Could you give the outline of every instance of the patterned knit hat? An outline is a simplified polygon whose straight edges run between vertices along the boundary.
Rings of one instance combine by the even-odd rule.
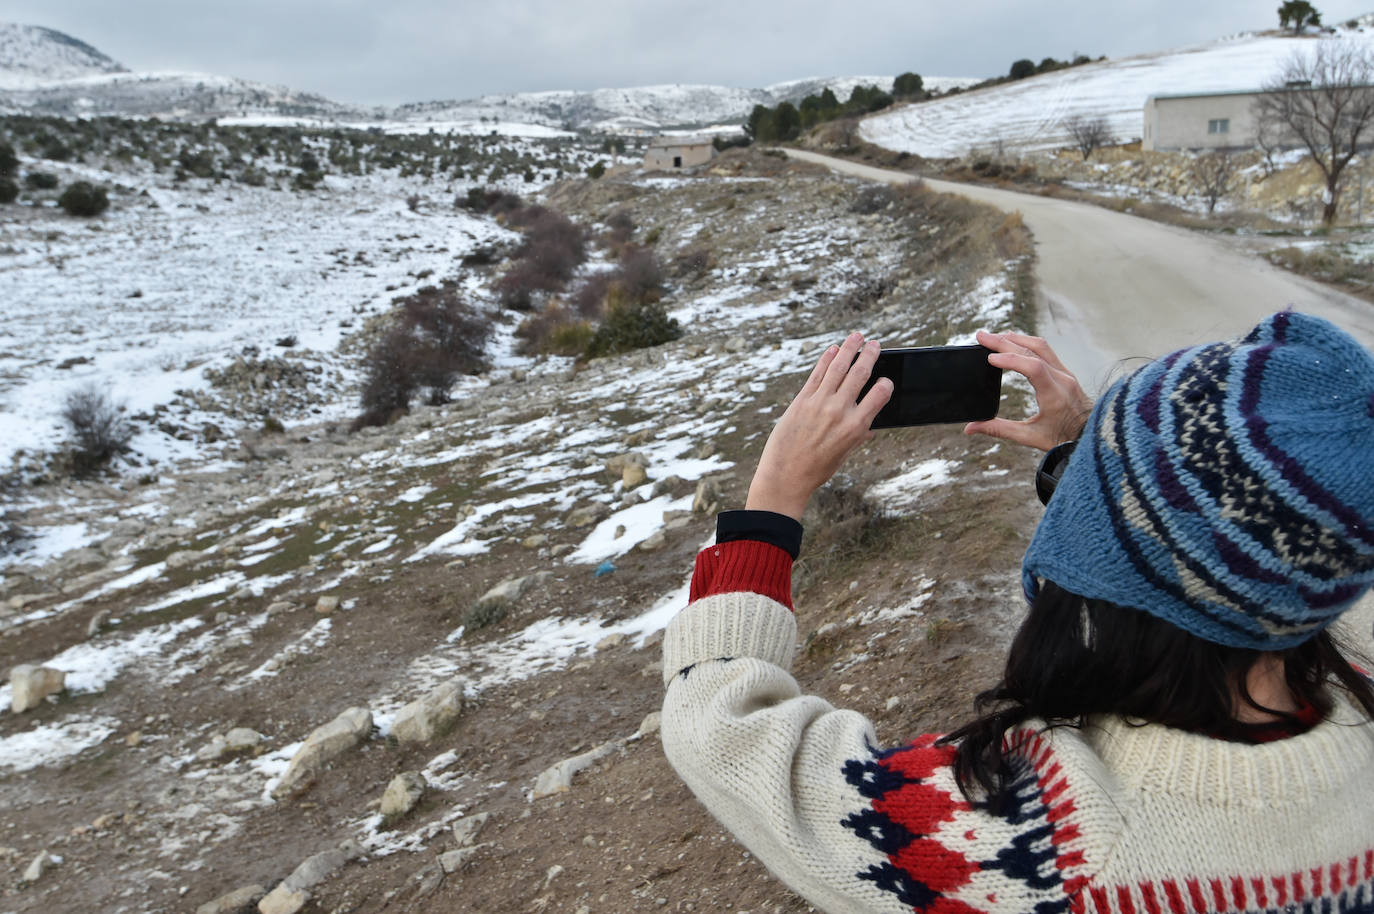
[[[1300,644],[1324,628],[1374,584],[1374,357],[1346,333],[1325,320],[1289,311],[1270,316],[1241,341],[1209,344],[1175,352],[1115,383],[1098,402],[1024,558],[1023,582],[1032,600],[1042,578],[1080,595],[1143,610],[1210,642],[1272,651]]]

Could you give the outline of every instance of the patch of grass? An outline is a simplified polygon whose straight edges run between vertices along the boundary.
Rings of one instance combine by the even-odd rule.
[[[475,631],[503,621],[509,613],[509,605],[503,601],[487,601],[475,605],[466,612],[462,619],[462,624],[468,631]]]
[[[1289,271],[1321,281],[1344,286],[1366,298],[1374,298],[1374,263],[1354,258],[1340,245],[1324,245],[1310,248],[1286,247],[1269,252],[1265,257],[1273,264]]]

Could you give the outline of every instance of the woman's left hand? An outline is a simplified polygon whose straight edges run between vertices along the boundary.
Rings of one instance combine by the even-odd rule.
[[[842,345],[827,348],[806,383],[775,426],[765,446],[747,496],[746,509],[777,511],[799,521],[812,494],[838,470],[856,446],[872,437],[871,423],[893,394],[892,381],[881,377],[859,403],[855,401],[871,373],[881,347],[877,340],[865,342],[861,334],[852,332]]]

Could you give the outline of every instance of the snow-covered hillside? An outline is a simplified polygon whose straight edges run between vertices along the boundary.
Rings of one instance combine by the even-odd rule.
[[[7,89],[25,88],[44,83],[101,74],[126,72],[123,66],[89,45],[60,32],[38,26],[0,23],[0,88]]]
[[[1315,37],[1248,33],[1204,44],[1082,65],[970,93],[955,95],[875,115],[864,122],[861,135],[871,142],[891,149],[932,157],[955,157],[1002,142],[1005,148],[1031,151],[1067,145],[1070,141],[1063,121],[1070,116],[1105,117],[1118,140],[1129,140],[1143,135],[1143,106],[1150,95],[1257,89],[1274,74],[1291,55],[1311,50]],[[1374,43],[1374,17],[1366,16],[1355,29],[1340,29],[1337,34],[1349,40]]]
[[[756,89],[711,85],[663,85],[582,91],[565,90],[489,95],[473,99],[419,102],[391,109],[343,104],[315,94],[229,77],[193,72],[133,73],[101,52],[61,32],[30,26],[0,25],[0,113],[66,116],[127,116],[201,120],[218,117],[235,123],[376,126],[404,129],[405,124],[458,132],[529,134],[532,125],[540,135],[569,129],[608,132],[645,132],[741,122],[756,104],[771,106],[830,88],[842,100],[859,84],[891,88],[893,76],[805,78]],[[927,77],[926,86],[937,91],[978,82],[971,78]]]

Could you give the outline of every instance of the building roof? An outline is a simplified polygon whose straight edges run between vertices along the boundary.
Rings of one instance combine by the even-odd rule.
[[[661,135],[653,138],[650,142],[648,148],[660,148],[707,145],[713,145],[713,139],[709,137],[695,136],[667,136]]]
[[[1258,95],[1277,90],[1260,88],[1252,89],[1205,92],[1164,94],[1153,95],[1147,96],[1147,103],[1151,101],[1181,99],[1235,96]],[[1313,89],[1322,88],[1308,85],[1292,85],[1282,87],[1281,91],[1309,91]],[[1362,86],[1353,86],[1349,88],[1374,88],[1373,84]]]

